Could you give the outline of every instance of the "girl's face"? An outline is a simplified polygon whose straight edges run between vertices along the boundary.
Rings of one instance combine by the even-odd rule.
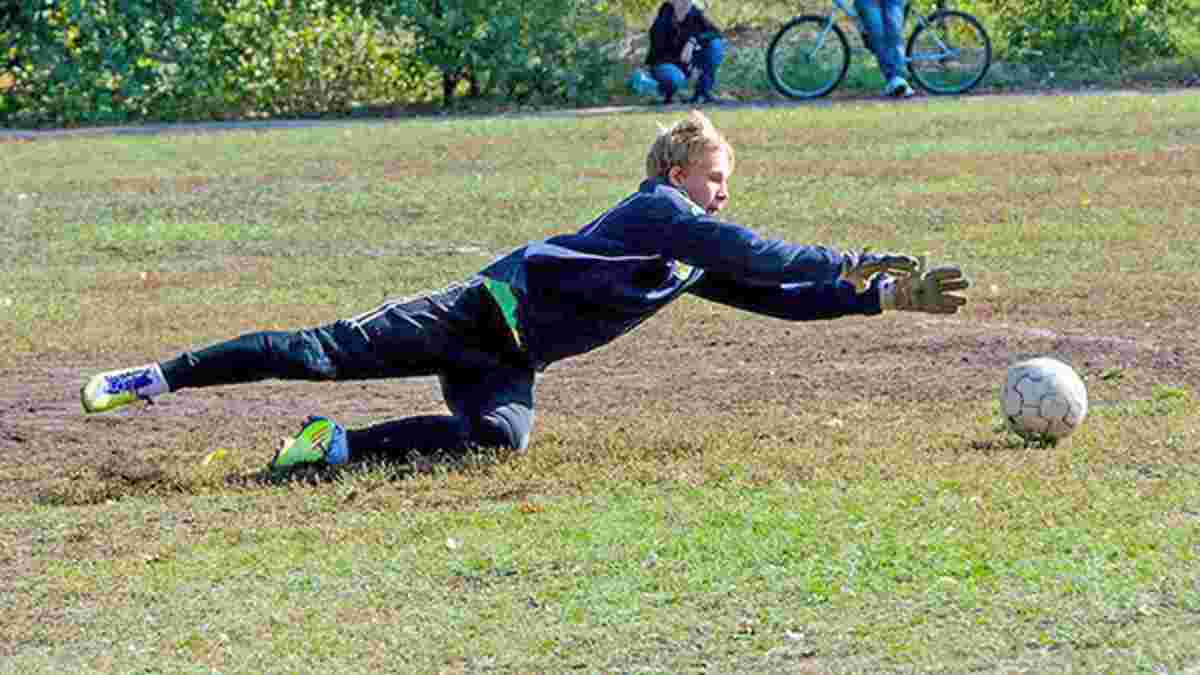
[[[671,0],[674,10],[676,20],[682,20],[690,10],[693,4],[692,0]]]
[[[708,153],[687,167],[676,166],[671,169],[668,176],[671,183],[685,192],[692,201],[703,208],[708,215],[713,215],[723,209],[728,202],[728,181],[733,169],[727,151],[719,149]]]

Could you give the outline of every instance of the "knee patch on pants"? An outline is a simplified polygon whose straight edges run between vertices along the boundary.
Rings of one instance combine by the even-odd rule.
[[[532,428],[532,411],[527,416],[519,412],[505,409],[484,415],[474,420],[471,426],[471,442],[481,447],[505,448],[524,451],[528,446]]]
[[[287,371],[294,377],[301,379],[332,380],[337,378],[337,371],[325,349],[325,346],[314,331],[301,331],[282,340],[282,344],[273,345],[272,355],[282,362],[281,370]]]

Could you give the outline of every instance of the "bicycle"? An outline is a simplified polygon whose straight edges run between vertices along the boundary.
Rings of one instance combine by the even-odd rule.
[[[796,99],[813,99],[827,95],[843,81],[849,68],[852,52],[845,31],[837,22],[839,12],[853,22],[866,45],[870,45],[860,15],[844,0],[832,0],[833,5],[827,15],[803,15],[793,18],[780,29],[771,42],[767,52],[767,70],[772,86],[785,97]],[[974,88],[985,76],[991,64],[992,55],[990,38],[980,22],[967,12],[942,8],[938,8],[927,16],[916,13],[916,26],[906,43],[905,60],[912,79],[920,88],[933,95],[961,94]]]

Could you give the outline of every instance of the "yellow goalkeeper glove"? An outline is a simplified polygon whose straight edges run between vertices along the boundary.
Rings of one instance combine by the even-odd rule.
[[[860,253],[849,251],[843,252],[843,263],[837,280],[851,283],[859,294],[866,292],[874,278],[881,274],[896,276],[904,276],[912,273],[918,268],[919,262],[916,258],[907,255],[891,253],[870,253],[867,248]]]
[[[914,273],[889,279],[880,284],[881,304],[884,309],[891,309],[939,314],[953,314],[967,302],[967,297],[953,292],[970,288],[971,282],[957,265],[945,264],[926,270],[922,258]]]

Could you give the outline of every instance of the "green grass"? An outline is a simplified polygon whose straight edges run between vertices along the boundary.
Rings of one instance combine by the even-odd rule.
[[[1196,193],[1200,193],[1200,99],[1192,95],[1000,98],[710,111],[738,150],[731,217],[774,237],[926,253],[963,264],[976,282],[967,310],[949,322],[906,316],[793,328],[686,299],[612,349],[550,369],[539,392],[543,406],[529,455],[476,457],[451,465],[369,467],[317,482],[256,483],[277,420],[212,405],[212,419],[191,419],[166,404],[132,415],[77,419],[74,378],[108,363],[171,354],[251,329],[312,324],[462,278],[513,245],[584,224],[635,187],[655,125],[680,113],[402,121],[280,131],[66,138],[0,146],[0,376],[42,390],[6,395],[0,471],[0,672],[986,672],[1193,672],[1200,664],[1200,398],[1194,309],[1199,293]],[[1053,448],[1025,447],[1001,431],[994,390],[1011,355],[1065,350],[1086,378],[1094,407],[1077,434]],[[308,402],[366,395],[352,384],[304,388]],[[153,472],[109,476],[107,456]],[[228,456],[206,467],[198,459],[219,446]]]
[[[204,664],[237,670],[350,672],[383,665],[427,673],[460,664],[466,669],[678,672],[693,669],[787,671],[794,660],[816,658],[825,672],[908,666],[921,670],[987,668],[1012,655],[1075,650],[1074,667],[1127,672],[1148,663],[1178,667],[1195,648],[1161,633],[1188,629],[1177,617],[1200,613],[1200,593],[1195,586],[1195,531],[1161,519],[1184,508],[1186,489],[1146,493],[1127,481],[1049,483],[1019,473],[988,484],[956,480],[884,479],[748,487],[734,476],[699,486],[645,486],[598,490],[586,497],[491,505],[443,513],[342,506],[346,496],[374,477],[283,496],[296,523],[277,517],[253,527],[254,517],[190,540],[174,541],[170,531],[147,552],[88,563],[58,562],[16,590],[73,609],[65,633],[32,627],[10,667],[18,671],[86,668],[183,672]],[[213,511],[236,514],[257,511],[256,498],[196,498],[170,509],[153,500],[127,500],[98,514],[69,517],[42,509],[9,524],[68,539],[108,524],[151,521],[161,525]]]

